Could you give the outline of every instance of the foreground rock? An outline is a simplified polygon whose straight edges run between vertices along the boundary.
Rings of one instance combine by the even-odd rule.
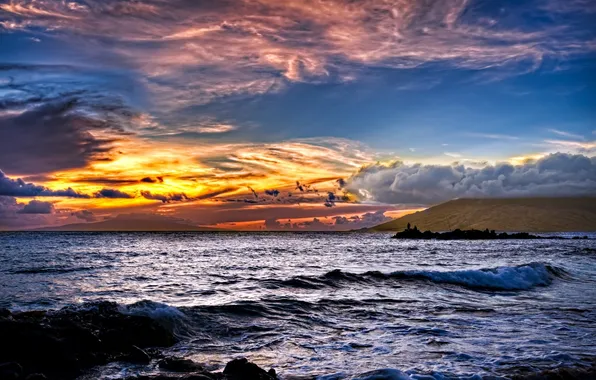
[[[63,380],[74,379],[93,367],[117,361],[143,365],[151,363],[156,364],[163,374],[147,377],[141,376],[130,379],[180,379],[269,380],[278,379],[274,370],[266,371],[245,359],[237,359],[229,362],[222,373],[212,373],[204,370],[202,366],[190,360],[179,358],[164,358],[156,348],[172,346],[177,341],[174,334],[149,317],[122,313],[116,303],[106,302],[96,302],[77,308],[65,308],[58,311],[38,311],[13,313],[6,309],[0,309],[0,379],[23,380],[58,379]]]
[[[566,239],[562,237],[546,237],[533,235],[524,232],[518,233],[513,233],[509,234],[504,232],[500,233],[497,233],[493,230],[463,230],[457,229],[452,231],[444,232],[420,231],[415,225],[412,229],[408,224],[408,228],[401,232],[397,232],[392,238],[399,239],[422,240],[429,240],[433,239],[440,240],[502,240],[525,239]],[[586,239],[589,237],[586,236],[581,239]],[[573,239],[578,239],[578,237],[574,237]]]
[[[173,334],[148,317],[122,314],[119,310],[117,304],[108,302],[99,302],[78,309],[67,308],[53,312],[40,311],[13,313],[5,309],[0,314],[0,335],[2,339],[0,346],[0,364],[0,373],[6,378],[25,379],[39,373],[49,379],[67,379],[74,378],[90,367],[114,361],[126,361],[136,363],[147,363],[153,357],[143,349],[151,347],[164,347],[173,345],[176,341]],[[18,364],[20,370],[16,370]]]

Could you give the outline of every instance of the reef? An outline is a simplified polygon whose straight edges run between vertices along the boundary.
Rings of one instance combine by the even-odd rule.
[[[175,334],[155,320],[147,316],[126,314],[121,311],[118,304],[110,302],[96,302],[75,308],[68,307],[55,311],[12,312],[7,309],[0,309],[0,379],[21,380],[58,379],[62,380],[75,379],[93,367],[117,361],[138,364],[156,363],[164,374],[127,378],[142,380],[178,379],[251,380],[275,380],[277,376],[274,370],[266,371],[245,359],[237,359],[228,363],[222,372],[209,372],[198,364],[186,359],[173,357],[165,357],[158,348],[173,346],[177,341]]]

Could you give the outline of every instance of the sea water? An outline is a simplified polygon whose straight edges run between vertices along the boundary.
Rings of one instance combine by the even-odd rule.
[[[274,367],[283,378],[316,377],[323,379],[366,378],[371,370],[385,378],[489,378],[531,373],[561,367],[587,367],[596,356],[596,240],[426,241],[403,241],[390,239],[388,234],[341,233],[26,233],[0,233],[0,306],[13,310],[54,309],[65,307],[93,307],[93,301],[106,300],[118,302],[123,313],[151,316],[173,330],[182,340],[167,353],[196,360],[211,369],[221,368],[230,359],[243,356],[263,367]],[[151,369],[114,363],[93,372],[107,378],[142,373]]]

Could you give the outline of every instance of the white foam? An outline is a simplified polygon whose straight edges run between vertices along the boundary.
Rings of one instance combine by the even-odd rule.
[[[148,317],[156,321],[164,327],[174,332],[179,332],[186,327],[186,322],[187,318],[185,314],[177,308],[162,303],[144,300],[130,305],[122,305],[119,307],[119,311],[124,314]]]
[[[539,286],[546,286],[551,284],[553,275],[546,264],[540,263],[532,263],[523,265],[511,267],[501,267],[490,269],[466,270],[446,272],[434,271],[414,271],[394,272],[392,276],[424,278],[437,283],[446,283],[466,286],[476,288],[483,288],[509,290],[524,290]]]

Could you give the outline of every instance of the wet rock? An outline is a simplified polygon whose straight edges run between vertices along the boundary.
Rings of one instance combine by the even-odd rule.
[[[273,369],[267,372],[254,363],[250,362],[245,358],[231,360],[226,366],[223,372],[226,377],[233,380],[272,380],[277,379],[277,375]]]
[[[566,239],[562,237],[543,237],[529,234],[524,232],[520,233],[513,233],[509,234],[504,232],[500,233],[497,233],[493,230],[462,230],[458,229],[447,232],[420,231],[415,225],[414,228],[408,228],[401,232],[398,232],[392,237],[396,239],[421,240],[429,240],[433,239],[440,240],[497,240],[526,239]]]
[[[189,375],[186,375],[181,378],[181,379],[186,380],[213,380],[220,379],[220,377],[217,377],[211,374],[193,374]]]
[[[157,375],[153,375],[130,377],[121,380],[224,380],[223,376],[218,376],[213,374],[205,373],[196,373],[194,374],[183,374],[185,375],[177,374],[169,374],[167,375],[163,374]]]
[[[44,374],[36,373],[35,374],[31,374],[26,377],[25,380],[46,380],[47,378]]]
[[[162,369],[174,372],[197,372],[204,371],[203,367],[197,363],[193,362],[192,360],[172,357],[169,357],[159,361],[158,365],[160,369]]]
[[[145,351],[138,347],[133,345],[131,348],[130,352],[123,359],[123,360],[131,363],[146,364],[150,362],[151,358]]]
[[[11,316],[11,311],[5,308],[0,308],[0,318],[10,318]]]
[[[97,302],[83,305],[79,308],[65,308],[58,311],[48,312],[42,311],[15,313],[0,318],[0,362],[17,362],[23,367],[23,375],[42,373],[49,379],[58,379],[65,380],[75,378],[85,370],[93,366],[119,360],[129,360],[146,364],[152,358],[142,349],[148,347],[161,347],[170,346],[176,342],[173,334],[148,317],[127,315],[120,312],[117,304],[108,302]]]
[[[0,379],[18,379],[21,375],[23,371],[23,370],[20,364],[15,362],[9,362],[7,363],[0,363]]]

